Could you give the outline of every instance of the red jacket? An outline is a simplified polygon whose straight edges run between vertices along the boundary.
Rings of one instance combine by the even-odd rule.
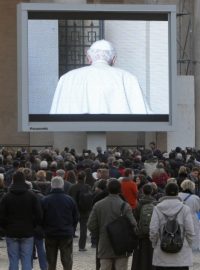
[[[137,207],[137,203],[138,189],[136,183],[131,179],[124,178],[121,182],[121,190],[122,194],[126,200],[130,205],[132,209],[135,209]]]

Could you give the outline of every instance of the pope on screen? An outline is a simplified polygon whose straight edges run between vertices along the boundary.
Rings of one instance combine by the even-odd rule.
[[[105,40],[99,40],[92,44],[87,53],[90,66],[79,68],[68,72],[61,77],[58,83],[54,96],[50,112],[50,114],[144,114],[148,113],[147,106],[143,94],[136,77],[129,72],[113,66],[116,58],[116,52],[112,44]]]

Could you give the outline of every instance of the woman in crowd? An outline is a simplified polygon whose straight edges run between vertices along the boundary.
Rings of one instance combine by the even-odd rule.
[[[184,201],[184,203],[190,207],[192,215],[194,226],[195,236],[193,240],[192,247],[193,251],[200,251],[200,225],[198,217],[198,215],[197,215],[200,210],[200,198],[196,195],[194,193],[195,189],[195,185],[191,180],[187,179],[181,183],[181,188],[182,192],[179,193],[179,197]]]
[[[178,196],[178,185],[175,183],[168,183],[165,188],[166,196],[162,197],[159,203],[154,208],[152,217],[150,225],[150,238],[154,250],[153,253],[153,259],[152,263],[155,267],[156,270],[177,270],[175,269],[184,270],[189,270],[189,267],[193,265],[192,248],[192,243],[194,235],[194,228],[193,221],[190,209],[187,205],[186,206],[183,202]],[[163,229],[165,224],[168,217],[172,218],[172,217],[176,216],[176,219],[181,226],[181,233],[184,238],[183,246],[179,252],[175,253],[167,253],[161,249],[161,238]]]

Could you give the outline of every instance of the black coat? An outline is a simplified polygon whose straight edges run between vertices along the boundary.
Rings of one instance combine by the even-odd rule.
[[[15,185],[13,184],[6,195],[4,195],[1,201],[0,206],[0,227],[5,231],[5,235],[12,238],[25,238],[34,236],[34,231],[37,225],[41,225],[42,221],[42,210],[41,205],[36,195],[32,192],[28,190],[26,185]]]
[[[74,233],[78,220],[78,212],[76,204],[72,198],[70,196],[66,195],[62,189],[54,189],[50,192],[51,193],[42,199],[42,203],[44,215],[43,226],[44,226],[45,236],[50,237],[62,238],[65,237],[73,237]]]

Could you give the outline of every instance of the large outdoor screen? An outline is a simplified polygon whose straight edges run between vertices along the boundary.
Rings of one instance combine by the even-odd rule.
[[[176,67],[175,24],[175,6],[101,5],[85,5],[39,4],[19,4],[18,9],[18,69],[19,129],[25,131],[121,131],[170,130],[172,126],[175,103],[175,95],[174,91]]]

